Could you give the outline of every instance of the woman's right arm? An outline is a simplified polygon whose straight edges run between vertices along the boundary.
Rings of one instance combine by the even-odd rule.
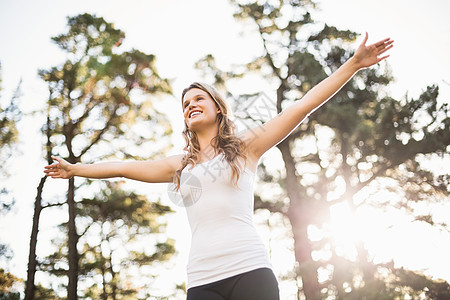
[[[175,155],[160,160],[148,161],[140,161],[108,162],[92,164],[72,164],[61,158],[53,156],[52,157],[57,163],[45,166],[44,173],[48,176],[54,178],[60,178],[67,179],[75,176],[98,179],[118,177],[123,177],[135,180],[154,183],[171,182],[176,171],[180,168],[183,155]]]

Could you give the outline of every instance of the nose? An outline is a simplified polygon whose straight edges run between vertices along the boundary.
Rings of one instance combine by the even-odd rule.
[[[197,105],[196,101],[191,101],[188,106],[188,109],[189,111],[196,107],[197,107]]]

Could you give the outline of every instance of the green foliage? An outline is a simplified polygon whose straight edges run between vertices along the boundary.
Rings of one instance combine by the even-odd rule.
[[[8,272],[6,272],[1,267],[0,270],[0,299],[3,300],[19,300],[20,298],[20,294],[18,291],[18,287],[17,285],[21,284],[21,280],[15,276]]]
[[[34,299],[39,300],[62,300],[67,298],[65,297],[61,297],[57,295],[53,289],[46,288],[39,284],[39,285],[36,286],[35,294],[34,295]]]
[[[13,256],[13,252],[8,245],[0,243],[0,261],[1,265],[6,266],[8,261],[10,261]],[[2,268],[2,272],[4,272]]]
[[[122,31],[115,29],[113,24],[107,22],[102,18],[87,13],[72,17],[68,17],[68,22],[69,30],[67,34],[62,34],[51,39],[56,42],[58,46],[69,53],[75,54],[79,54],[83,56],[89,55],[89,56],[101,54],[107,56],[111,55],[112,53],[113,46],[121,43],[125,35]]]
[[[442,280],[434,280],[426,276],[418,274],[414,272],[401,268],[392,270],[394,276],[396,280],[391,284],[395,286],[401,287],[404,292],[417,299],[425,293],[426,299],[447,299],[450,294],[450,285],[446,282]]]
[[[88,199],[84,199],[78,203],[79,215],[82,218],[90,218],[94,222],[114,222],[120,220],[120,223],[126,226],[132,227],[132,225],[136,225],[151,228],[153,232],[158,232],[158,223],[156,219],[160,216],[173,211],[169,207],[162,205],[158,202],[150,201],[144,196],[131,192],[125,191],[120,188],[121,184],[116,182],[104,182],[105,187],[94,198]]]

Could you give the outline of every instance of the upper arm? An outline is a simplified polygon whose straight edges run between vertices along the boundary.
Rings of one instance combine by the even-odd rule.
[[[163,159],[151,161],[143,161],[125,162],[121,165],[120,172],[121,176],[131,179],[147,182],[153,183],[172,182],[174,177],[175,173],[181,166],[182,159],[184,155],[174,155]]]
[[[268,150],[282,141],[299,125],[308,114],[310,110],[304,106],[301,100],[300,100],[280,113],[273,119],[257,127],[249,129],[242,133],[240,137],[245,141],[248,154],[257,160]]]

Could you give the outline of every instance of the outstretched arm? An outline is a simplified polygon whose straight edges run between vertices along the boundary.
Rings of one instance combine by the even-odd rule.
[[[310,114],[322,105],[343,87],[354,75],[357,71],[371,66],[385,59],[388,55],[382,56],[386,51],[393,47],[393,40],[387,38],[371,45],[366,45],[368,35],[367,32],[365,38],[352,57],[330,76],[322,81],[305,94],[304,97],[282,112],[273,119],[258,127],[243,133],[242,138],[247,142],[248,148],[248,155],[256,160],[269,149],[279,143],[287,136]]]
[[[161,160],[149,161],[119,162],[110,162],[91,164],[71,164],[59,157],[52,156],[56,163],[44,167],[44,172],[48,177],[67,179],[76,176],[90,178],[100,179],[118,177],[123,177],[140,181],[157,183],[160,182],[171,182],[176,171],[180,166],[183,155],[174,155]]]

